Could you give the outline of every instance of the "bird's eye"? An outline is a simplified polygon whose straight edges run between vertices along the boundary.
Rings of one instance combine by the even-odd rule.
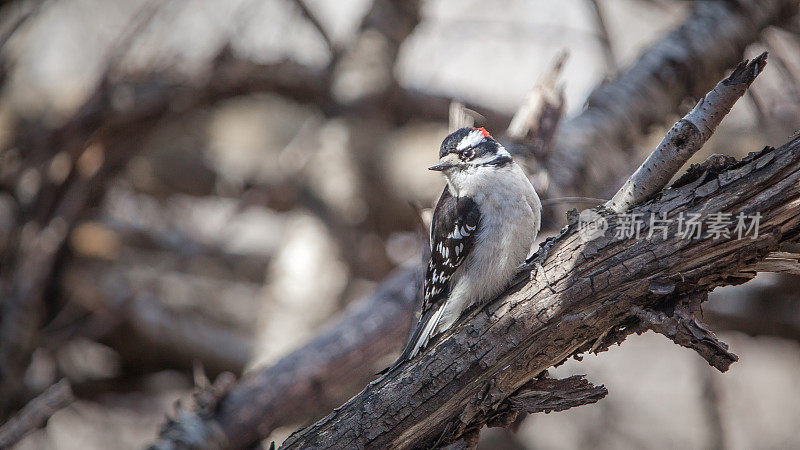
[[[474,150],[470,148],[468,148],[462,152],[462,158],[466,160],[472,159],[474,156]]]

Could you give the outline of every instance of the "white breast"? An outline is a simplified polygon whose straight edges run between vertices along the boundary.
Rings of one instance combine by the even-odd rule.
[[[537,195],[521,168],[516,163],[501,168],[488,170],[470,183],[462,186],[458,195],[467,195],[474,198],[481,211],[481,222],[474,247],[452,279],[452,289],[437,329],[442,330],[449,328],[458,318],[463,310],[473,303],[491,300],[505,289],[531,251],[540,226],[541,204]]]

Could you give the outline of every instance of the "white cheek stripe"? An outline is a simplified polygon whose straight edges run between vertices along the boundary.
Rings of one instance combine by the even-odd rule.
[[[473,130],[466,136],[461,140],[457,146],[457,150],[462,150],[471,147],[473,147],[481,143],[485,138],[481,130]]]
[[[475,164],[479,165],[488,163],[500,157],[512,157],[509,153],[502,145],[498,145],[497,153],[493,154],[486,154],[481,158],[475,161]]]

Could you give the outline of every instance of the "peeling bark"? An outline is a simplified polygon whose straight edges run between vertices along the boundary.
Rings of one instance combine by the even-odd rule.
[[[583,375],[576,375],[562,380],[549,379],[547,378],[534,380],[524,387],[516,394],[507,400],[511,408],[517,411],[531,414],[543,412],[545,413],[561,411],[577,406],[594,403],[605,397],[609,391],[603,386],[594,386],[585,379]]]
[[[736,355],[728,351],[728,345],[720,341],[697,317],[700,307],[700,303],[707,299],[707,293],[682,299],[675,307],[671,316],[662,311],[647,310],[637,306],[633,308],[634,315],[641,320],[641,325],[644,330],[649,329],[665,336],[677,344],[694,350],[710,364],[721,372],[727,371],[730,365],[739,360]]]

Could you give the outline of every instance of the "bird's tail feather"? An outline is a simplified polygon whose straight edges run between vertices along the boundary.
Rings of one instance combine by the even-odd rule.
[[[379,374],[390,372],[400,365],[404,361],[412,359],[418,352],[426,347],[431,337],[435,334],[437,326],[444,310],[444,305],[441,305],[437,308],[432,308],[423,315],[418,322],[416,327],[407,344],[400,356],[393,365],[383,371],[379,372]]]

